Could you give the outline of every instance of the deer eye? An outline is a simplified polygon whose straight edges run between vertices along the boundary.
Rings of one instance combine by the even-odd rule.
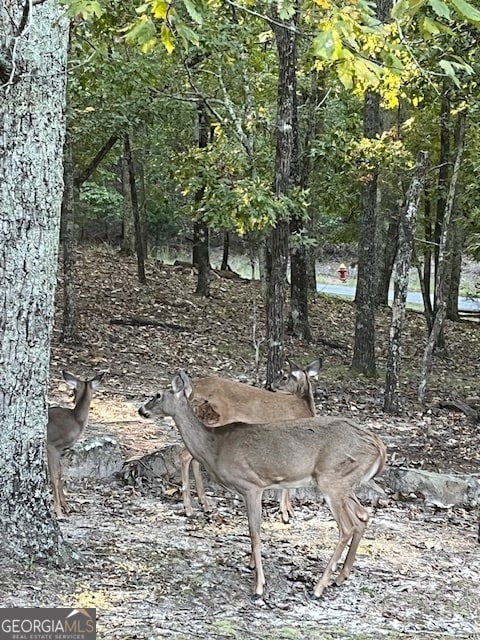
[[[156,399],[160,399],[162,395],[161,393],[157,393],[156,395]]]

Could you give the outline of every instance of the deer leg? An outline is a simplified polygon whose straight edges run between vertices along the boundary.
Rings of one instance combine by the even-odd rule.
[[[200,464],[197,460],[193,459],[192,464],[192,469],[195,480],[197,492],[198,499],[202,508],[205,512],[208,511],[208,504],[205,492],[201,470]]]
[[[364,533],[369,519],[369,513],[359,502],[355,495],[352,494],[346,501],[346,509],[348,510],[349,516],[354,527],[354,532],[345,561],[339,574],[335,581],[335,585],[339,586],[347,579],[350,574],[353,563],[355,559],[357,548]]]
[[[322,575],[318,581],[313,592],[313,598],[320,598],[323,592],[327,586],[331,576],[332,572],[335,568],[346,546],[354,534],[352,522],[345,505],[345,499],[335,500],[330,496],[326,496],[326,501],[337,523],[339,531],[339,540],[329,561]]]
[[[54,508],[57,517],[62,517],[62,503],[60,494],[59,483],[61,480],[60,453],[52,447],[47,446],[47,459],[48,473],[53,494]]]
[[[256,488],[246,493],[244,496],[246,507],[251,543],[251,549],[250,568],[255,568],[256,572],[256,578],[255,591],[251,598],[254,600],[260,599],[263,594],[265,583],[261,555],[261,532],[262,502],[262,497],[263,491]]]
[[[191,494],[189,474],[190,463],[192,462],[193,458],[189,451],[184,447],[179,454],[181,470],[182,490],[182,494],[183,504],[186,516],[189,517],[193,515],[193,510],[191,500]]]
[[[295,513],[291,501],[289,491],[288,489],[282,490],[280,505],[280,509],[282,520],[286,525],[289,521],[289,517],[294,517]]]

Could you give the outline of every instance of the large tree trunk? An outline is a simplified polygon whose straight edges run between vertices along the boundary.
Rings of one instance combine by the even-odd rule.
[[[421,152],[418,157],[417,164],[407,196],[405,210],[400,222],[399,247],[397,258],[395,263],[394,296],[391,319],[389,348],[387,356],[386,379],[384,399],[384,411],[391,413],[396,413],[400,410],[399,393],[399,376],[401,360],[401,351],[406,302],[407,297],[411,259],[413,251],[417,212],[424,183],[427,169],[428,157],[425,152]]]
[[[377,171],[373,169],[365,179],[361,189],[360,221],[358,255],[358,271],[356,295],[355,301],[356,305],[355,328],[353,357],[351,366],[353,370],[372,377],[376,375],[375,344],[375,239],[376,225]],[[379,131],[379,95],[374,92],[368,91],[365,97],[364,110],[364,137],[373,139]]]
[[[295,94],[294,90],[296,75],[295,63],[296,59],[296,18],[281,20],[274,8],[273,28],[275,35],[279,65],[277,104],[276,143],[274,189],[276,195],[288,194],[292,188],[295,169],[297,143],[296,139]],[[288,243],[289,225],[287,221],[278,221],[267,238],[266,247],[266,305],[267,375],[266,383],[269,387],[280,375],[283,369],[285,357],[284,348],[284,323],[285,289],[288,255]]]
[[[22,0],[11,0],[0,5],[0,29],[3,41],[3,57],[0,67],[1,83],[0,102],[2,177],[0,184],[0,278],[2,285],[0,308],[1,325],[0,338],[0,465],[2,476],[0,487],[0,554],[21,558],[51,558],[58,560],[65,548],[52,508],[52,496],[48,489],[45,450],[47,415],[47,385],[49,366],[49,349],[53,319],[61,203],[63,187],[62,165],[65,122],[65,98],[68,24],[57,2],[27,3]]]
[[[72,151],[72,144],[67,126],[66,138],[64,148],[64,186],[61,217],[61,240],[63,251],[63,316],[61,338],[64,343],[80,343],[80,336],[78,332],[75,273],[75,201],[74,174]]]
[[[456,187],[463,155],[465,139],[465,127],[466,113],[461,111],[458,115],[458,128],[456,157],[445,207],[439,245],[435,294],[436,304],[433,324],[423,356],[418,391],[418,400],[423,403],[425,399],[427,381],[431,368],[434,350],[438,343],[441,336],[446,315],[446,303],[444,297],[447,260],[446,250],[451,229],[452,212],[455,199]]]

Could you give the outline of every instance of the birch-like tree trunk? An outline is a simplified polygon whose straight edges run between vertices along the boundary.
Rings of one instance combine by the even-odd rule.
[[[2,473],[0,488],[0,553],[19,558],[60,558],[65,548],[52,508],[52,496],[48,489],[45,450],[47,415],[47,388],[51,335],[53,319],[61,204],[63,187],[62,163],[65,125],[65,97],[68,38],[68,22],[63,16],[63,10],[55,0],[38,3],[10,0],[0,4],[0,124],[0,152],[2,172],[0,182],[0,280],[2,284],[0,300],[0,466]]]
[[[421,195],[423,191],[428,162],[428,155],[424,152],[420,152],[412,180],[407,194],[405,209],[400,221],[398,251],[394,268],[394,297],[392,309],[392,317],[390,327],[390,338],[387,359],[385,392],[384,397],[384,411],[391,413],[396,413],[400,410],[399,401],[399,376],[401,361],[401,351],[410,268],[413,250],[417,213]]]
[[[465,130],[466,112],[459,112],[457,123],[457,142],[456,157],[444,213],[438,253],[437,272],[435,295],[436,304],[433,325],[423,355],[418,392],[418,400],[424,404],[428,377],[431,368],[434,350],[442,331],[446,315],[446,303],[444,295],[444,288],[447,262],[446,250],[451,229],[452,214],[456,191],[456,187],[463,155],[465,140]]]

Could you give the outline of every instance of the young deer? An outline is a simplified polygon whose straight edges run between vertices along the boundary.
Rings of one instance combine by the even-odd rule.
[[[62,453],[73,446],[84,432],[88,423],[88,416],[93,392],[100,384],[106,372],[101,373],[89,380],[82,380],[67,371],[62,371],[63,377],[66,383],[74,389],[74,408],[51,407],[48,411],[47,440],[47,458],[49,475],[53,490],[54,506],[57,517],[62,517],[62,511],[68,512],[63,484],[61,460]]]
[[[319,416],[311,418],[280,421],[262,425],[231,424],[215,429],[208,428],[198,419],[188,401],[192,393],[192,385],[187,375],[181,371],[172,381],[172,389],[166,390],[150,400],[139,410],[142,416],[172,416],[189,450],[205,466],[212,477],[223,486],[240,494],[245,500],[251,543],[250,567],[256,569],[256,581],[253,599],[259,599],[263,594],[265,582],[261,557],[261,538],[262,494],[265,489],[307,486],[316,486],[324,496],[339,528],[339,540],[329,561],[313,592],[313,598],[319,598],[326,587],[334,569],[348,543],[349,547],[343,566],[335,581],[337,585],[341,585],[350,573],[358,546],[368,522],[369,514],[355,496],[354,489],[361,482],[372,478],[382,470],[386,457],[386,450],[380,439],[349,419]]]
[[[315,409],[311,378],[317,375],[322,365],[320,358],[313,361],[304,370],[292,363],[290,374],[276,385],[276,393],[246,384],[217,377],[205,377],[193,382],[193,392],[190,402],[198,418],[208,427],[218,427],[233,423],[268,423],[277,420],[310,417],[315,415]],[[191,516],[193,512],[191,500],[189,469],[191,462],[199,501],[204,511],[208,510],[208,506],[199,464],[185,447],[180,453],[183,504],[187,516]],[[282,519],[286,524],[293,512],[288,490],[284,489],[282,493],[280,504]]]

